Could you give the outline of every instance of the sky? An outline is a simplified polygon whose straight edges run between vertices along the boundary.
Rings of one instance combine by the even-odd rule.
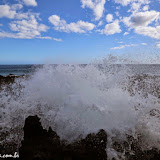
[[[96,58],[103,57],[109,54],[116,54],[120,55],[127,54],[137,57],[141,54],[144,56],[150,56],[160,53],[160,0],[0,0],[0,64],[30,64],[53,63],[88,63]]]

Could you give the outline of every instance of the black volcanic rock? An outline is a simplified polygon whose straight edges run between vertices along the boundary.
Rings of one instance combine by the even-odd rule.
[[[4,85],[5,86],[9,89],[11,89],[12,84],[16,82],[14,81],[18,78],[25,78],[29,77],[25,75],[20,75],[18,76],[11,74],[7,76],[4,76],[0,75],[0,91]]]
[[[60,140],[60,138],[50,127],[48,131],[44,130],[41,125],[40,120],[37,116],[31,116],[26,119],[24,129],[24,139],[22,142],[22,146],[19,150],[20,159],[23,160],[107,160],[107,155],[105,149],[106,149],[107,141],[107,135],[105,131],[104,130],[100,130],[97,134],[89,134],[86,138],[79,141],[77,141],[71,144],[67,144],[66,142]]]
[[[7,85],[13,83],[14,83],[15,79],[17,76],[1,76],[0,74],[0,85]]]
[[[78,140],[72,143],[73,144],[68,144],[67,141],[62,141],[58,135],[50,127],[48,131],[43,128],[40,122],[40,118],[37,116],[30,116],[25,120],[24,133],[24,140],[22,141],[22,145],[19,151],[20,160],[107,160],[106,148],[107,144],[107,135],[105,131],[101,129],[96,135],[95,133],[87,135],[85,139]],[[118,154],[119,159],[124,160],[160,160],[160,151],[155,148],[148,150],[142,150],[143,146],[141,144],[141,139],[135,139],[131,136],[127,136],[126,141],[122,141],[113,139],[114,142],[112,147]],[[4,153],[11,153],[13,154],[15,150],[13,150],[16,146],[13,144],[7,144],[7,146]],[[11,159],[10,157],[6,159]],[[114,158],[111,160],[115,160]],[[3,147],[5,146],[0,146]]]
[[[122,141],[120,142],[116,141],[114,142],[112,147],[118,152],[122,154],[119,155],[124,155],[125,159],[123,158],[121,159],[128,160],[160,160],[160,151],[158,149],[154,148],[153,148],[149,150],[143,150],[143,147],[141,143],[141,138],[139,139],[133,139],[135,138],[131,136],[127,136],[127,140],[126,141]],[[114,160],[113,158],[112,160]]]

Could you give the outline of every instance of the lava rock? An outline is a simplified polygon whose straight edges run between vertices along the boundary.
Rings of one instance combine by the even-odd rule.
[[[50,127],[48,131],[44,129],[43,128],[40,122],[40,120],[38,116],[31,116],[26,119],[24,129],[24,140],[22,141],[22,145],[20,149],[19,150],[20,159],[23,160],[107,160],[106,148],[107,142],[107,135],[105,131],[104,130],[100,130],[97,134],[89,134],[86,138],[72,143],[73,144],[68,144],[68,143],[61,140],[60,139],[56,132],[54,132]]]
[[[125,141],[118,141],[120,142],[116,141],[114,142],[112,148],[113,146],[113,149],[118,152],[116,153],[120,153],[119,155],[119,159],[129,160],[160,160],[160,151],[158,149],[154,148],[153,148],[149,150],[143,150],[143,147],[141,143],[141,138],[137,139],[135,139],[135,138],[131,136],[127,136],[127,140]],[[123,155],[123,158],[120,156]],[[114,160],[113,158],[112,160]],[[125,156],[125,159],[124,158]]]

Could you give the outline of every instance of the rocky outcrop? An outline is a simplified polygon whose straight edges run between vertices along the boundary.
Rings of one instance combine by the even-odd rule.
[[[8,76],[1,76],[0,74],[0,86],[5,85],[7,85],[11,83],[14,83],[16,77],[17,79],[17,76],[10,75]]]
[[[65,141],[61,140],[57,134],[50,127],[48,131],[43,128],[40,122],[40,118],[37,116],[30,116],[25,120],[24,133],[24,140],[22,141],[22,145],[19,150],[20,160],[107,160],[107,154],[106,150],[107,142],[107,134],[104,130],[100,130],[97,134],[90,134],[84,139],[78,140],[70,144]],[[127,136],[126,141],[116,140],[118,139],[113,139],[113,143],[112,147],[117,153],[117,157],[121,160],[160,160],[160,151],[155,148],[148,150],[142,150],[143,146],[141,144],[141,139],[135,139],[131,136]],[[17,147],[12,144],[6,147],[9,149],[4,153],[12,153],[13,149]],[[113,158],[112,160],[117,160]],[[12,158],[7,158],[10,159]]]
[[[104,130],[100,130],[97,134],[90,134],[84,139],[82,139],[71,144],[67,144],[67,142],[60,140],[60,138],[50,127],[48,131],[42,128],[40,121],[40,119],[36,116],[31,116],[26,119],[26,120],[24,128],[24,139],[22,142],[22,146],[19,150],[20,159],[23,160],[52,160],[50,159],[57,160],[107,160],[106,148],[107,142],[107,135],[105,131]]]
[[[20,75],[18,76],[11,74],[7,76],[4,76],[0,75],[0,91],[4,85],[8,88],[11,88],[11,86],[15,81],[17,78],[25,78],[29,77],[25,75]]]
[[[152,95],[158,98],[160,98],[160,76],[154,75],[140,74],[142,75],[136,75],[128,77],[128,80],[125,86],[125,90],[127,90],[132,96],[138,93],[138,94],[142,94],[140,95],[146,98],[149,96],[147,95]]]
[[[160,151],[158,149],[154,148],[153,148],[149,150],[143,150],[143,147],[141,142],[141,138],[135,139],[131,136],[127,136],[126,141],[115,141],[112,146],[115,151],[117,151],[117,154],[120,160],[122,159],[123,160],[160,160]]]

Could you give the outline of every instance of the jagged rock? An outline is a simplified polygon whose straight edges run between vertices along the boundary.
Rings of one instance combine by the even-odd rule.
[[[105,131],[101,129],[96,135],[95,133],[87,135],[85,139],[78,140],[72,143],[73,144],[69,144],[65,141],[62,141],[58,135],[50,127],[48,131],[43,128],[40,122],[40,118],[37,116],[30,116],[25,120],[24,133],[24,140],[22,141],[22,145],[19,150],[20,160],[107,160],[106,148],[107,144],[107,135]],[[143,146],[141,144],[141,139],[134,139],[134,137],[128,135],[126,141],[124,141],[113,139],[114,142],[112,147],[118,154],[119,159],[124,160],[160,160],[160,151],[155,148],[148,150],[142,150]],[[6,147],[5,153],[11,153],[15,151],[14,148],[15,148],[14,144],[9,144]],[[116,159],[111,159],[114,160]]]
[[[16,77],[17,76],[1,76],[0,74],[0,85],[7,85],[11,83],[14,83],[14,81]]]
[[[127,140],[125,141],[115,141],[113,144],[113,148],[118,152],[122,154],[119,154],[124,156],[122,157],[125,157],[125,160],[160,160],[160,151],[158,149],[154,148],[153,148],[149,150],[145,150],[141,149],[144,147],[141,144],[141,139],[133,139],[135,138],[131,136],[127,136]],[[119,157],[121,158],[119,159],[124,159],[124,158]]]
[[[158,98],[160,98],[160,86],[159,82],[160,80],[160,76],[156,75],[152,76],[154,75],[141,74],[141,75],[138,74],[130,77],[128,77],[128,80],[126,86],[126,90],[131,94],[129,95],[133,96],[138,93],[142,95],[142,96],[146,98],[149,96],[147,95],[152,95]]]
[[[22,75],[18,76],[10,74],[11,75],[5,76],[0,75],[0,91],[2,88],[2,86],[6,86],[7,88],[11,88],[12,84],[14,83],[17,78],[23,78],[26,76]]]
[[[20,159],[23,160],[76,160],[107,160],[107,155],[105,149],[106,149],[107,141],[107,135],[105,131],[104,130],[100,130],[97,134],[90,134],[84,139],[75,142],[71,144],[68,144],[63,141],[60,140],[60,138],[50,127],[48,131],[44,130],[41,125],[40,120],[37,116],[31,116],[26,119],[24,129],[24,139],[22,142],[22,146],[19,150]]]

